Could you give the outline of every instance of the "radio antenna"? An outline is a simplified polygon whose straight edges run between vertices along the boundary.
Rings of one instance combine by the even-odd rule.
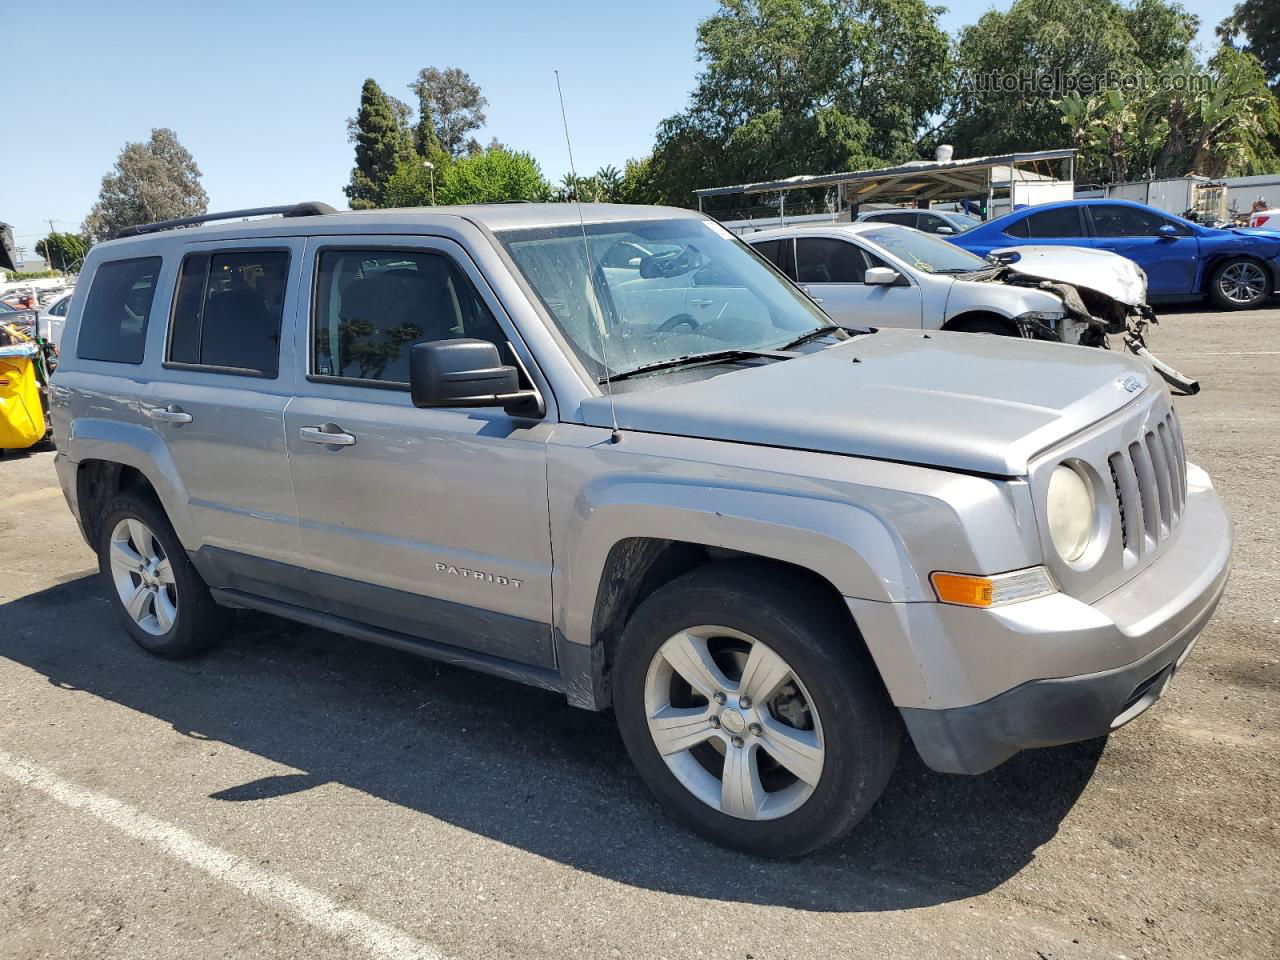
[[[594,273],[580,195],[580,185],[577,177],[559,73],[557,68],[555,75],[573,187],[574,200],[577,210],[587,271],[586,282],[586,300],[595,313],[594,323],[599,341],[601,354],[601,362],[604,368],[604,384],[609,404],[612,429],[609,443],[618,443],[621,439],[614,400],[605,331],[604,317],[594,288],[595,284]]]

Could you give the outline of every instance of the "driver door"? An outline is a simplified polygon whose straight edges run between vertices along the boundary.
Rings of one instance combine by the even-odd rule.
[[[820,303],[824,311],[838,323],[848,325],[903,327],[917,329],[922,326],[922,300],[919,288],[907,278],[907,285],[867,285],[864,280],[868,266],[890,266],[850,240],[826,237],[800,237],[795,240],[796,281]]]

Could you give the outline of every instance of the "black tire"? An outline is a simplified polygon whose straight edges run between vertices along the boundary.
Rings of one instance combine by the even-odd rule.
[[[750,561],[728,561],[700,567],[660,588],[640,605],[626,625],[617,655],[613,678],[615,711],[622,738],[639,773],[659,800],[701,834],[724,846],[772,859],[800,856],[844,837],[870,810],[883,791],[894,769],[902,738],[901,718],[889,701],[874,666],[848,618],[829,594],[807,579],[776,566]],[[825,757],[817,786],[797,809],[776,819],[747,820],[721,812],[691,793],[674,774],[655,745],[647,722],[644,688],[650,664],[666,639],[700,623],[735,629],[764,642],[786,661],[809,695],[823,726]]]
[[[229,622],[229,612],[215,603],[205,583],[193,566],[161,507],[151,497],[128,491],[111,500],[104,509],[98,525],[97,546],[100,572],[109,601],[116,610],[125,629],[139,646],[151,653],[173,659],[187,657],[207,649],[223,637]],[[136,519],[149,529],[171,567],[176,595],[176,614],[170,627],[164,634],[156,635],[142,628],[128,612],[116,586],[111,566],[111,540],[113,532],[121,520]]]
[[[1207,292],[1211,303],[1220,310],[1240,310],[1260,307],[1268,301],[1272,291],[1273,281],[1269,270],[1266,265],[1250,257],[1234,257],[1216,265],[1210,274]],[[1223,279],[1228,270],[1242,269],[1261,274],[1262,285],[1256,294],[1244,300],[1234,299],[1224,290]]]
[[[1019,333],[1014,324],[1009,321],[993,317],[975,317],[962,320],[947,328],[951,331],[1002,336],[1017,337]]]

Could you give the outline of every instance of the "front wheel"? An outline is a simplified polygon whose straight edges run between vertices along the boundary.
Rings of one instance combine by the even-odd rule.
[[[1271,291],[1269,273],[1264,265],[1252,259],[1243,257],[1228,260],[1216,267],[1210,277],[1209,290],[1210,299],[1218,308],[1226,310],[1248,309],[1261,306],[1267,299]]]
[[[825,592],[787,571],[749,562],[727,562],[700,568],[659,589],[640,606],[625,629],[615,669],[615,713],[630,756],[651,789],[667,807],[715,842],[754,854],[778,858],[799,856],[841,838],[864,817],[886,786],[901,742],[901,724],[853,627]]]

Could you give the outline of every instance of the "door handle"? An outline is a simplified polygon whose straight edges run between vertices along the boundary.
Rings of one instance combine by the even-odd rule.
[[[306,426],[299,429],[300,439],[307,442],[333,446],[350,446],[356,444],[356,436],[343,432],[341,428],[334,424],[327,424],[323,426]]]
[[[146,415],[154,421],[178,424],[187,424],[193,422],[193,416],[175,405],[168,407],[153,407],[145,409]]]
[[[689,301],[690,304],[704,307],[712,305],[714,301],[711,299],[705,299],[691,298]]]

